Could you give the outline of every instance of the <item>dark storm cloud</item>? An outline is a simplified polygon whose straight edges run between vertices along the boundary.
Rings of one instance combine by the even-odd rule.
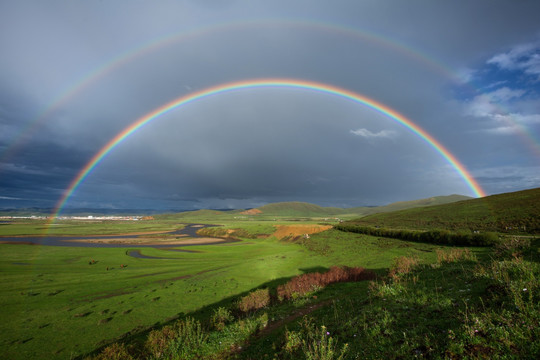
[[[509,66],[517,45],[537,42],[540,29],[536,15],[540,10],[538,2],[455,1],[451,2],[352,1],[332,2],[315,1],[275,2],[244,1],[128,2],[4,1],[0,6],[0,67],[0,157],[0,201],[54,203],[76,174],[108,141],[142,115],[182,95],[222,83],[253,78],[283,77],[311,80],[346,88],[374,99],[394,109],[424,128],[461,160],[491,193],[540,185],[531,174],[538,169],[538,158],[513,135],[500,136],[506,125],[493,123],[491,103],[502,100],[482,97],[477,85],[467,80],[484,76],[487,65]],[[194,102],[149,123],[117,146],[86,178],[70,200],[67,206],[167,208],[228,207],[252,207],[271,201],[299,200],[339,206],[369,205],[453,193],[471,194],[471,190],[448,163],[418,136],[392,120],[351,101],[298,89],[252,89],[223,94]],[[523,125],[532,128],[536,125],[537,96],[504,104]],[[135,49],[174,35],[176,40],[118,61]],[[530,94],[526,84],[513,82],[507,94]],[[484,93],[502,94],[503,81]],[[88,77],[108,64],[117,64],[97,77]],[[33,132],[23,130],[41,116]],[[512,178],[501,175],[511,167],[516,175]],[[25,134],[15,149],[12,144],[21,132]],[[457,73],[471,75],[459,81]],[[535,69],[530,63],[519,71]]]

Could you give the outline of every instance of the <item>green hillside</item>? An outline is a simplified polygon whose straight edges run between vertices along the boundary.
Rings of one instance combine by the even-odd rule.
[[[385,213],[405,209],[423,207],[449,203],[466,200],[472,198],[461,195],[450,195],[448,196],[439,196],[423,199],[397,202],[386,205],[375,207],[360,207],[350,208],[324,207],[314,204],[303,202],[281,202],[269,204],[247,211],[241,209],[232,211],[204,210],[189,211],[180,213],[155,215],[153,216],[157,219],[164,220],[188,220],[194,218],[201,220],[230,219],[236,216],[246,215],[260,217],[270,216],[271,217],[301,217],[305,218],[314,217],[332,217],[349,218],[357,216],[362,216],[380,213]]]
[[[302,202],[282,202],[265,205],[257,208],[263,215],[286,216],[302,216],[306,217],[321,216],[329,216],[342,214],[346,211],[344,209],[332,207],[323,207],[313,204]]]
[[[380,213],[353,220],[346,223],[365,226],[376,226],[390,228],[426,230],[435,228],[453,230],[492,231],[514,233],[540,233],[540,188],[490,196],[483,198],[473,199],[446,204],[426,207],[414,208],[388,213]]]
[[[386,205],[375,207],[362,207],[349,209],[349,211],[353,213],[357,213],[363,215],[369,215],[379,213],[384,213],[413,208],[445,204],[466,200],[472,199],[471,197],[460,195],[452,194],[454,195],[432,197],[424,199],[397,202]]]

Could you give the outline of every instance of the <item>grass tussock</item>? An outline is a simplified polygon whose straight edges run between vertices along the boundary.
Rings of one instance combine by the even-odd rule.
[[[452,248],[447,250],[439,249],[436,250],[437,258],[437,264],[445,263],[449,263],[456,262],[461,260],[472,261],[476,261],[476,258],[469,248]]]
[[[125,344],[121,343],[114,343],[103,349],[103,351],[98,355],[92,358],[95,360],[131,360],[135,358],[129,353],[128,349]]]
[[[414,257],[401,256],[394,259],[394,263],[393,264],[389,271],[389,277],[395,281],[397,281],[401,277],[406,274],[410,273],[418,264],[418,258]]]
[[[234,318],[230,310],[224,307],[220,307],[216,309],[215,309],[211,318],[211,324],[214,329],[218,331],[222,331],[228,323],[233,322]]]
[[[282,348],[282,358],[289,359],[300,359],[302,358],[312,360],[339,360],[344,359],[348,349],[348,344],[344,344],[340,348],[328,330],[324,325],[320,326],[315,325],[312,318],[306,317],[302,321],[302,328],[298,331],[286,331],[285,336],[285,343]]]
[[[269,289],[258,289],[241,298],[238,303],[238,309],[243,312],[247,312],[260,309],[265,307],[270,304],[270,294]]]

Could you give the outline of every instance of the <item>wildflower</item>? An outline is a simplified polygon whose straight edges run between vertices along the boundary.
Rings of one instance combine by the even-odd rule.
[[[330,334],[327,330],[326,335],[330,335]]]
[[[527,291],[527,288],[524,288],[523,291]]]

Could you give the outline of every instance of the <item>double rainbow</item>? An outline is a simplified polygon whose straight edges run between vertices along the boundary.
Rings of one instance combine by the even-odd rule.
[[[282,87],[308,90],[336,96],[354,101],[374,110],[400,123],[426,142],[434,149],[454,168],[477,197],[482,197],[486,195],[484,191],[464,166],[439,142],[424,130],[401,114],[385,105],[374,100],[354,92],[327,84],[303,80],[287,79],[254,79],[223,84],[204,89],[178,98],[158,108],[138,119],[119,133],[96,153],[72,181],[56,205],[52,218],[56,218],[62,210],[69,198],[91,172],[113,149],[134,132],[153,120],[183,105],[212,96],[234,91],[261,88]]]

